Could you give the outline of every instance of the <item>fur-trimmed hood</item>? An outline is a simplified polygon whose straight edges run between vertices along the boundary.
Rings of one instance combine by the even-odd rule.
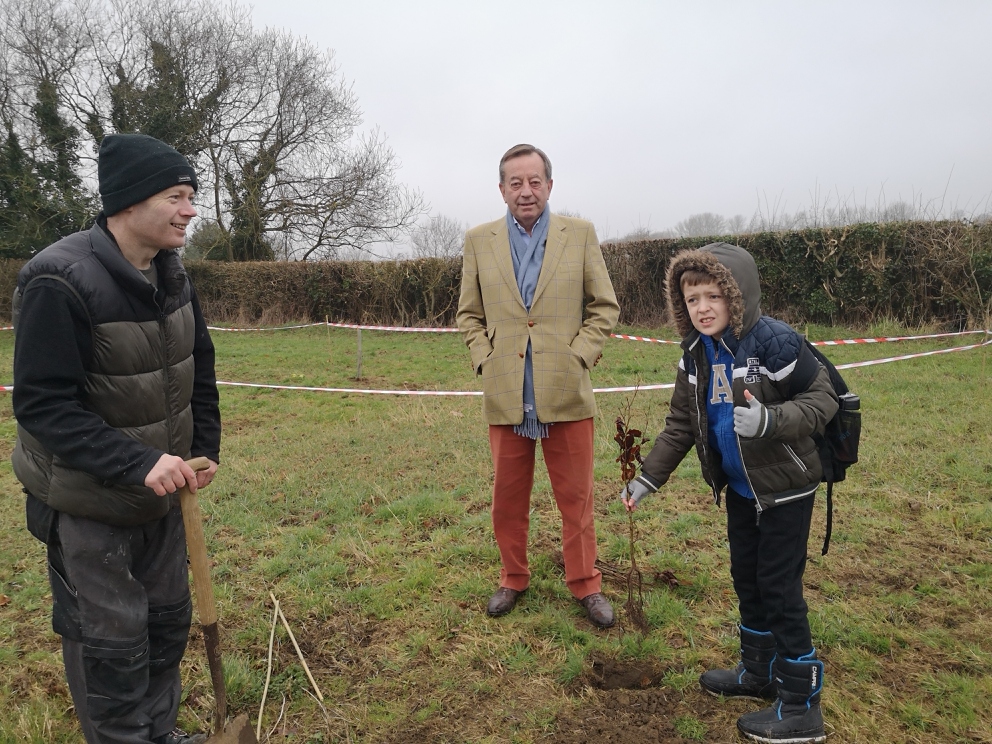
[[[666,281],[666,292],[669,311],[681,337],[685,338],[694,331],[684,300],[681,284],[681,275],[688,270],[698,270],[712,275],[721,289],[727,301],[730,318],[729,327],[735,338],[740,339],[761,317],[760,302],[761,296],[759,274],[753,258],[745,249],[722,242],[705,245],[701,248],[683,251],[676,255],[669,264]]]

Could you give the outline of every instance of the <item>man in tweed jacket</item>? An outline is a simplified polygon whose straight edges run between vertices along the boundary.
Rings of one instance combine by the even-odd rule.
[[[542,151],[530,145],[516,145],[501,158],[499,189],[508,208],[506,217],[474,228],[466,234],[462,284],[456,320],[470,350],[473,368],[483,379],[485,413],[495,471],[492,518],[502,564],[499,587],[486,608],[491,617],[509,613],[530,581],[527,557],[530,499],[533,484],[536,440],[540,440],[556,502],[562,516],[562,543],[567,586],[596,626],[609,628],[614,622],[613,610],[601,593],[601,573],[595,568],[596,540],[593,512],[593,418],[596,409],[590,375],[617,320],[619,309],[593,226],[587,221],[552,214],[547,203],[553,185],[550,160]]]

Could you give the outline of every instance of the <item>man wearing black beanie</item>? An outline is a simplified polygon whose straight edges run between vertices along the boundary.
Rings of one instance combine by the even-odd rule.
[[[168,145],[152,137],[139,134],[108,135],[101,144],[98,162],[99,191],[102,199],[104,216],[109,217],[162,191],[176,185],[188,185],[194,193],[197,189],[197,181],[195,173],[184,156]]]
[[[83,735],[89,744],[199,744],[207,736],[187,734],[175,726],[182,692],[179,668],[186,647],[192,612],[188,582],[184,531],[177,493],[184,484],[194,491],[209,484],[217,470],[221,432],[213,347],[196,295],[177,254],[196,211],[192,203],[197,186],[196,175],[182,154],[155,138],[137,134],[114,134],[101,142],[98,165],[99,188],[104,208],[91,228],[66,237],[37,254],[20,271],[13,301],[15,340],[13,407],[19,430],[11,463],[26,492],[27,528],[47,545],[53,601],[53,629],[61,635],[67,679]],[[208,458],[211,467],[196,474],[184,461],[197,455]]]

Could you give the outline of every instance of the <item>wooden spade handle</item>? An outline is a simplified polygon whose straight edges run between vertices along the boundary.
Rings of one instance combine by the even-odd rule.
[[[217,615],[202,525],[203,520],[196,495],[185,484],[180,490],[180,500],[199,616],[212,683],[214,688],[216,709],[215,732],[219,737],[223,731],[226,720],[227,701],[220,647],[219,631],[217,627]],[[186,463],[196,472],[210,467],[210,461],[204,457],[189,459]]]
[[[191,492],[185,484],[180,490],[180,499],[188,550],[201,626],[217,623],[217,611],[210,576],[209,567],[202,525],[203,521],[196,494]],[[206,457],[199,457],[188,460],[187,464],[195,471],[207,469],[211,465]]]

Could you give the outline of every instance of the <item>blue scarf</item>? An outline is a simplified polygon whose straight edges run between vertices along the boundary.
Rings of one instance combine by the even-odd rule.
[[[546,205],[545,209],[540,216],[534,226],[532,235],[528,236],[521,230],[508,209],[507,214],[507,223],[513,266],[519,290],[526,308],[530,311],[543,262],[550,219],[550,207]],[[523,397],[524,409],[524,421],[514,427],[514,432],[519,435],[533,439],[548,437],[548,424],[541,423],[538,419],[536,411],[533,378],[532,345],[528,340],[525,361]]]

